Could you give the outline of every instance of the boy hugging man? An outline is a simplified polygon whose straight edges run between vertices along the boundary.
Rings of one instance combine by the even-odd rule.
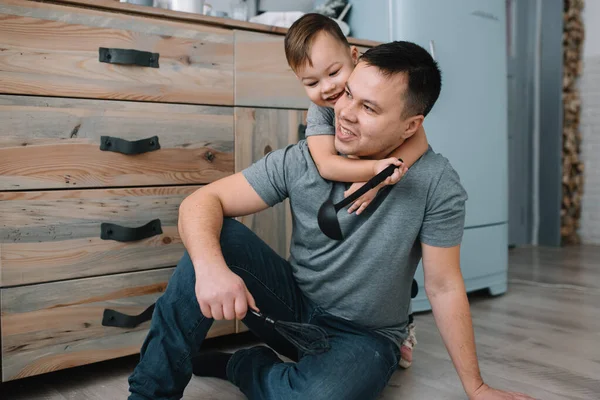
[[[306,134],[309,150],[321,176],[328,180],[353,183],[344,194],[348,196],[359,188],[367,181],[391,164],[398,166],[392,175],[378,187],[371,190],[354,202],[348,209],[349,213],[361,214],[374,198],[381,187],[397,183],[407,171],[428,149],[428,144],[424,129],[420,127],[418,131],[404,142],[390,157],[381,160],[350,157],[338,154],[334,146],[334,137],[336,130],[334,107],[337,101],[343,96],[351,96],[346,87],[346,82],[358,60],[358,49],[350,45],[336,22],[330,18],[319,14],[306,14],[295,22],[288,30],[284,43],[286,56],[288,63],[302,84],[311,102],[308,112]],[[412,349],[416,344],[415,327],[412,313],[409,317],[409,333],[401,347],[400,367],[409,368],[412,362]],[[373,114],[378,112],[376,104],[364,104],[362,113]],[[338,126],[341,135],[351,135]]]

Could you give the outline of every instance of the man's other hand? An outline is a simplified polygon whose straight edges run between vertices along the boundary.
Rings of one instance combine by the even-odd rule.
[[[516,392],[508,392],[494,389],[484,384],[471,396],[470,395],[470,400],[536,400],[528,395]]]
[[[247,312],[248,306],[259,312],[253,297],[248,290],[243,280],[226,267],[220,268],[210,268],[205,270],[206,272],[202,274],[197,274],[195,289],[197,299],[203,315],[208,318],[212,318],[216,320],[226,320],[243,319]]]

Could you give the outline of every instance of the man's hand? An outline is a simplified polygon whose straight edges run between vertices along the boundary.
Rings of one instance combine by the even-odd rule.
[[[249,305],[254,310],[259,311],[252,296],[241,278],[226,267],[221,268],[217,267],[211,268],[207,268],[205,273],[199,274],[195,287],[196,295],[199,304],[203,315],[208,318],[213,318],[216,320],[232,320],[236,318],[244,319]]]
[[[513,392],[507,392],[494,389],[484,384],[471,396],[468,397],[472,400],[536,400],[531,397],[521,393]]]

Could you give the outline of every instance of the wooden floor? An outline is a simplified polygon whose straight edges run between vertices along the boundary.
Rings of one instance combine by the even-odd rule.
[[[547,400],[584,399],[600,399],[600,247],[587,246],[556,249],[521,248],[510,250],[509,292],[494,299],[485,294],[474,294],[470,296],[480,362],[485,380],[491,385],[501,388],[525,392],[536,398]],[[128,394],[127,378],[136,364],[136,356],[2,384],[0,398],[9,400],[76,399],[90,400],[125,399]],[[413,366],[407,370],[397,370],[383,395],[382,399],[462,399],[466,398],[430,313],[422,313],[416,317],[418,345],[415,350]],[[183,399],[221,400],[245,398],[234,386],[224,381],[193,377]],[[251,336],[238,336],[225,340],[218,339],[207,341],[207,346],[221,348],[236,348],[255,343]]]

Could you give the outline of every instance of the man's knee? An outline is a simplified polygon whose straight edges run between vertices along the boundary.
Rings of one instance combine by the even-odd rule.
[[[221,251],[228,266],[234,266],[245,269],[253,264],[259,264],[263,262],[263,257],[268,246],[251,230],[239,221],[226,217],[223,221],[223,225],[220,238]]]
[[[256,237],[256,234],[253,232],[246,226],[240,222],[232,218],[224,218],[220,238],[220,244],[224,254],[230,250],[245,248],[248,244],[249,241]]]

